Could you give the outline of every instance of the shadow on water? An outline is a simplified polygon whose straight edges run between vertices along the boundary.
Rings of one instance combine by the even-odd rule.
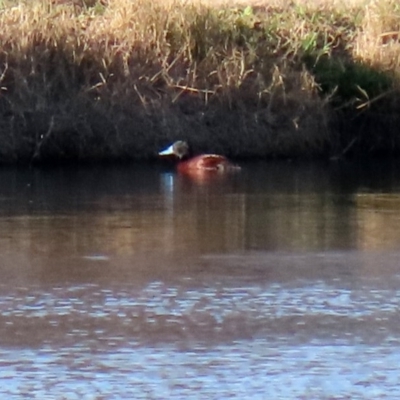
[[[36,170],[6,170],[0,172],[0,246],[3,256],[3,270],[6,263],[22,265],[25,257],[33,267],[40,264],[42,279],[59,274],[72,278],[71,265],[88,270],[91,264],[112,264],[114,269],[151,270],[150,276],[160,271],[161,275],[182,264],[187,268],[197,269],[199,260],[210,259],[214,255],[245,259],[249,257],[276,257],[275,252],[305,253],[351,251],[385,251],[398,249],[399,172],[397,164],[371,166],[367,165],[266,163],[244,165],[242,172],[225,178],[221,176],[210,182],[198,183],[159,168],[134,165],[130,167],[96,167],[76,169]],[[88,276],[89,281],[96,280],[109,269],[96,267],[94,276]],[[15,257],[21,257],[21,262],[16,263]],[[83,277],[80,272],[78,281]]]
[[[32,398],[80,398],[83,392],[91,398],[198,398],[199,389],[205,398],[295,398],[364,398],[366,386],[382,399],[400,395],[396,373],[400,347],[399,310],[400,163],[245,163],[240,173],[197,183],[159,166],[124,166],[20,170],[7,168],[0,171],[0,276],[0,393],[10,399],[29,393]]]

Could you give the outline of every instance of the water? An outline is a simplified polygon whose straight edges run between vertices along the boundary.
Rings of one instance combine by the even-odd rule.
[[[160,166],[61,168],[49,170],[2,169],[0,180],[0,398],[11,399],[308,399],[399,399],[400,331],[399,317],[400,301],[400,163],[338,163],[324,164],[273,162],[245,164],[241,173],[210,181],[185,179]]]

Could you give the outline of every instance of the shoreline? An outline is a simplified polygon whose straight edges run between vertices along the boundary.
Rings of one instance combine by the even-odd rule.
[[[159,148],[178,139],[188,140],[196,153],[206,152],[221,153],[235,159],[310,158],[334,159],[351,156],[386,156],[400,154],[400,82],[400,10],[393,1],[367,2],[355,0],[346,4],[340,0],[331,4],[326,0],[293,2],[287,7],[282,0],[239,2],[231,5],[205,1],[195,3],[106,0],[66,1],[17,2],[10,0],[0,11],[0,22],[9,28],[0,35],[0,164],[27,164],[38,163],[154,160]]]

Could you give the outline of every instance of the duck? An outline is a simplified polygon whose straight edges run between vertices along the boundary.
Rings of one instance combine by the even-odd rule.
[[[177,166],[177,169],[179,173],[193,174],[197,172],[227,172],[240,170],[240,167],[231,163],[225,156],[214,154],[203,154],[193,157],[189,157],[190,152],[188,143],[182,140],[178,140],[163,150],[159,152],[159,156],[173,156],[178,158],[179,162]]]

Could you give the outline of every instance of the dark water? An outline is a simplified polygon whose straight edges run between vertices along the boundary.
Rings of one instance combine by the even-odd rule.
[[[400,163],[297,164],[283,163],[244,164],[242,172],[225,179],[194,182],[156,166],[61,168],[49,171],[3,169],[0,173],[0,399],[328,399],[400,399]]]

